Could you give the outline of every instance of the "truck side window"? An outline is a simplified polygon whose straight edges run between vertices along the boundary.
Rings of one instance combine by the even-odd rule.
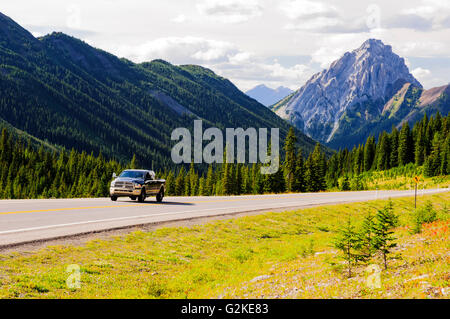
[[[146,178],[144,179],[148,180],[152,180],[152,178],[150,174],[148,173],[146,173]]]

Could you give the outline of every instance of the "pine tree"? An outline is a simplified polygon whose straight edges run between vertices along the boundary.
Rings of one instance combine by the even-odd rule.
[[[205,194],[205,179],[203,176],[199,179],[198,188],[198,194],[196,195],[200,196],[204,196]]]
[[[171,169],[168,174],[166,178],[166,195],[173,196],[171,195],[176,195],[175,188],[175,179],[173,171]]]
[[[444,145],[442,150],[441,159],[441,175],[449,175],[450,173],[450,134],[444,141]]]
[[[393,248],[397,246],[395,241],[396,239],[393,235],[394,233],[392,229],[395,227],[398,222],[398,217],[394,214],[393,209],[392,202],[389,202],[387,206],[383,209],[378,211],[375,218],[375,222],[373,227],[374,233],[373,242],[373,246],[375,250],[380,252],[382,256],[384,263],[385,270],[389,267],[387,262],[389,254],[391,254]]]
[[[358,235],[356,231],[349,218],[346,224],[339,230],[338,234],[333,243],[335,248],[339,249],[342,253],[342,259],[344,259],[347,264],[348,277],[350,278],[352,275],[352,269],[360,260],[361,256],[358,251],[359,245],[360,245]]]
[[[377,169],[380,170],[386,170],[390,168],[390,159],[391,147],[389,135],[384,131],[381,135],[378,145],[376,157],[377,159]]]
[[[190,191],[190,193],[189,191],[190,196],[196,196],[198,191],[198,175],[195,170],[193,161],[191,163],[189,173],[189,180],[190,188],[189,186]]]
[[[185,171],[184,166],[182,166],[175,181],[175,195],[180,196],[181,196],[184,194],[185,190],[185,184],[184,186],[185,180]]]
[[[424,169],[425,175],[431,177],[439,175],[441,172],[441,158],[442,160],[441,150],[440,137],[439,133],[436,133],[433,139],[432,145],[432,149],[431,153],[427,159],[425,160]]]
[[[374,242],[375,230],[375,216],[370,213],[370,211],[364,219],[360,232],[359,231],[360,249],[362,258],[365,261],[370,260],[375,252],[376,251]]]
[[[284,147],[285,153],[285,159],[283,167],[285,183],[287,192],[291,192],[294,188],[293,185],[295,181],[296,159],[296,149],[295,145],[297,141],[293,127],[291,127],[286,138]]]
[[[412,162],[414,158],[414,151],[413,147],[414,147],[412,136],[408,122],[406,122],[402,127],[400,133],[399,132],[398,153],[398,162],[399,166],[403,166],[407,164]]]
[[[130,163],[130,168],[133,169],[137,169],[137,163],[136,156],[134,153],[132,159]]]
[[[325,179],[326,171],[326,161],[325,156],[322,152],[318,142],[313,152],[309,156],[305,164],[305,182],[308,191],[315,192],[321,191],[326,189],[326,183]]]
[[[233,184],[232,183],[232,167],[231,167],[233,164],[225,162],[223,165],[222,187],[222,191],[224,195],[231,195],[232,193]]]
[[[208,168],[205,185],[204,194],[205,196],[209,196],[214,195],[213,190],[215,182],[214,177],[213,168],[211,164],[210,164]]]
[[[419,166],[423,165],[425,160],[425,135],[423,125],[421,122],[418,127],[416,138],[415,147],[415,164]]]
[[[350,184],[349,179],[347,175],[345,175],[342,179],[341,185],[340,187],[341,191],[349,191],[350,189]]]
[[[398,165],[398,159],[399,139],[399,133],[396,127],[394,125],[390,138],[391,146],[390,163],[389,167],[397,167]]]
[[[251,192],[252,183],[251,180],[251,171],[248,166],[244,166],[242,171],[242,175],[243,181],[242,179],[241,193],[244,194],[250,194]]]
[[[294,180],[293,189],[296,192],[304,192],[306,191],[305,182],[305,166],[302,153],[299,149],[296,159],[295,176]]]
[[[186,196],[191,196],[191,184],[190,169],[185,176],[184,183],[184,190],[183,195]]]
[[[235,170],[234,177],[235,175],[234,182],[234,195],[240,195],[242,190],[242,165],[238,163],[235,166]]]

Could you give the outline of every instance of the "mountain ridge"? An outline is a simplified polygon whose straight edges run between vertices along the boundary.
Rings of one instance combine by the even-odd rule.
[[[263,84],[261,84],[245,92],[249,96],[253,98],[262,104],[268,107],[283,99],[287,96],[294,92],[291,89],[281,86],[275,89],[270,88]]]
[[[266,108],[237,89],[235,85],[208,69],[198,66],[175,66],[163,60],[159,60],[138,64],[93,47],[81,40],[62,33],[53,33],[37,39],[12,20],[3,15],[0,18],[0,93],[0,120],[40,140],[45,140],[54,145],[88,152],[101,153],[109,158],[127,162],[135,153],[140,164],[150,167],[153,162],[159,168],[174,166],[170,158],[171,144],[170,133],[177,127],[192,128],[194,119],[202,118],[205,126],[214,126],[223,129],[227,127],[279,127],[281,138],[286,136],[290,125]],[[296,130],[300,145],[306,153],[312,151],[316,142]]]

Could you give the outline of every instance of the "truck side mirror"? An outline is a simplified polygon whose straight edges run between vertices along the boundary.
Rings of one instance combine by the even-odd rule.
[[[115,174],[114,172],[112,176],[115,180],[117,177],[116,172]]]

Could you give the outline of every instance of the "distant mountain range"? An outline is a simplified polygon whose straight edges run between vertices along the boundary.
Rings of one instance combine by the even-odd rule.
[[[128,161],[135,153],[140,164],[149,168],[154,163],[156,169],[173,165],[170,158],[171,145],[175,144],[170,139],[171,131],[178,127],[192,128],[194,119],[204,119],[204,127],[213,126],[223,129],[230,127],[280,128],[280,134],[283,139],[291,126],[267,108],[239,90],[228,80],[217,75],[208,69],[193,65],[175,66],[162,60],[157,60],[147,63],[137,64],[92,47],[80,40],[61,33],[54,33],[38,39],[8,17],[0,13],[0,126],[6,126],[39,141],[65,148],[97,153],[123,161]],[[298,131],[299,144],[305,152],[311,151],[316,142]]]
[[[409,71],[404,60],[393,52],[391,46],[383,44],[380,40],[370,39],[359,48],[351,52],[345,53],[343,57],[331,64],[330,68],[314,75],[306,84],[297,91],[270,108],[281,117],[286,119],[309,136],[334,148],[350,147],[364,142],[369,135],[377,135],[384,130],[390,131],[393,125],[399,126],[405,121],[414,122],[423,116],[425,112],[429,115],[434,115],[438,110],[446,115],[450,109],[450,85],[424,90],[422,86]]]
[[[268,107],[278,102],[283,99],[289,95],[294,92],[291,89],[281,86],[276,89],[270,88],[263,84],[257,86],[250,90],[246,92],[247,95],[253,98],[262,104]]]

